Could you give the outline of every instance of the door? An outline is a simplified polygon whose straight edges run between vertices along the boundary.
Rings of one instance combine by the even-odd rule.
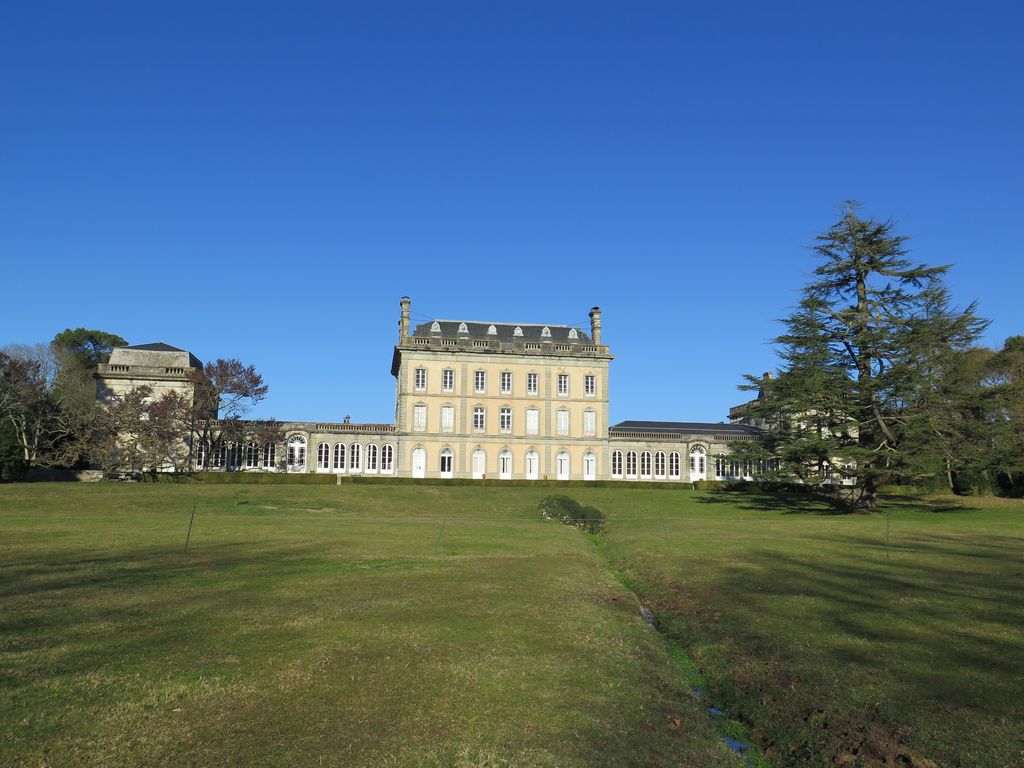
[[[531,480],[537,480],[539,476],[539,454],[535,451],[530,451],[526,454],[525,461],[526,479]]]
[[[415,478],[425,478],[426,456],[426,451],[422,448],[415,448],[412,453],[412,476]]]
[[[559,452],[556,457],[556,480],[569,480],[569,463],[570,461],[568,453],[564,452]]]
[[[697,481],[706,479],[706,452],[703,446],[694,446],[690,452],[690,481]]]
[[[584,453],[583,462],[583,468],[584,480],[596,480],[596,456],[590,452]]]
[[[480,449],[475,449],[472,454],[472,479],[483,479],[486,469],[486,455],[484,451]]]
[[[512,478],[512,456],[511,452],[507,450],[503,450],[499,455],[499,479],[507,480]]]

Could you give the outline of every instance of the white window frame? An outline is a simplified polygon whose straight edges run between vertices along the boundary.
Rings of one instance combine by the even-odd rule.
[[[596,397],[596,376],[593,374],[586,374],[584,378],[584,393],[585,397]]]
[[[499,432],[509,434],[512,432],[512,407],[501,407],[499,410]]]
[[[472,425],[473,432],[478,433],[486,433],[486,408],[482,406],[473,406]]]
[[[346,452],[346,444],[339,442],[334,446],[333,453],[333,470],[336,472],[344,472],[345,468]]]
[[[426,431],[427,423],[427,406],[424,404],[415,404],[413,407],[413,431],[420,432]]]
[[[474,392],[480,394],[486,394],[486,371],[480,370],[476,370],[474,373]]]
[[[621,478],[623,475],[623,455],[622,451],[617,450],[612,452],[611,461],[611,476],[614,478]]]
[[[455,373],[454,369],[447,368],[442,370],[442,392],[454,392],[454,383]]]
[[[529,480],[535,480],[539,479],[539,456],[538,452],[534,450],[531,450],[526,453],[524,461],[525,463],[525,477]]]
[[[365,472],[370,473],[376,473],[378,468],[378,454],[379,450],[377,445],[373,444],[367,444],[366,449]]]
[[[652,475],[652,457],[651,452],[645,450],[640,453],[640,461],[639,474],[642,479],[651,479]]]
[[[357,443],[352,443],[349,451],[350,455],[350,460],[349,471],[355,473],[361,472],[361,446]]]
[[[589,409],[583,412],[583,434],[586,436],[592,436],[596,434],[596,411]]]
[[[262,464],[264,469],[275,469],[276,457],[276,443],[272,441],[268,441],[263,445]]]
[[[414,370],[414,390],[420,392],[426,391],[427,385],[427,372],[426,368],[419,367]]]
[[[674,451],[669,454],[668,461],[669,462],[668,467],[670,479],[680,479],[680,454]]]
[[[563,436],[568,436],[570,432],[570,426],[569,419],[570,413],[568,409],[561,408],[556,411],[556,434]]]
[[[471,455],[471,474],[473,479],[482,479],[486,474],[486,452],[481,448],[476,448]]]
[[[499,452],[498,459],[499,479],[512,479],[513,469],[513,459],[511,451],[506,448]]]
[[[666,475],[666,457],[664,451],[657,451],[654,455],[654,475],[656,479],[665,479]]]
[[[500,374],[500,392],[503,394],[511,394],[513,385],[512,378],[512,373],[509,371],[502,371]]]
[[[583,454],[583,479],[586,481],[593,481],[597,479],[596,464],[597,466],[596,456],[593,452],[588,450]]]
[[[636,479],[637,475],[637,452],[632,450],[631,450],[626,453],[625,460],[626,465],[625,468],[625,476],[630,479]]]
[[[526,435],[535,435],[539,434],[539,420],[540,410],[534,407],[531,407],[526,410]]]
[[[557,395],[560,397],[569,397],[569,375],[566,373],[559,373],[557,376]]]
[[[317,447],[316,466],[317,471],[329,471],[331,468],[331,455],[330,444],[326,442],[320,442]]]
[[[381,474],[393,474],[394,470],[394,447],[390,444],[381,445],[381,459],[380,470]]]
[[[455,413],[455,409],[454,405],[448,404],[444,404],[441,408],[441,432],[449,433],[454,431]]]
[[[450,478],[453,476],[454,456],[453,451],[449,448],[443,448],[439,455],[439,473],[442,478]]]
[[[527,394],[531,394],[535,395],[539,393],[539,374],[535,372],[529,372],[527,375]]]

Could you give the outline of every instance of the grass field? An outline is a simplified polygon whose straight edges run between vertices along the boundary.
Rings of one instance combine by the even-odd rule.
[[[745,722],[776,765],[929,765],[1001,768],[1024,766],[1024,506],[1018,502],[890,499],[890,546],[886,548],[886,516],[835,516],[803,499],[729,493],[574,487],[567,493],[606,512],[610,529],[596,538],[538,518],[535,504],[549,489],[421,486],[218,486],[164,485],[21,485],[0,488],[0,765],[616,766],[738,766],[688,687],[694,681],[730,716]],[[660,631],[677,642],[677,662],[640,618],[638,597],[655,612]],[[193,503],[198,509],[189,553],[181,551]]]

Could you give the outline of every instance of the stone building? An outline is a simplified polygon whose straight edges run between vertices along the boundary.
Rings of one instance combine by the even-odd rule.
[[[554,480],[641,480],[680,482],[750,477],[752,468],[724,458],[735,441],[756,440],[762,431],[750,424],[626,421],[609,427],[609,365],[614,356],[602,342],[601,309],[591,308],[589,334],[582,328],[567,325],[436,319],[411,327],[409,297],[403,297],[391,371],[396,379],[396,424],[283,422],[283,444],[223,444],[196,458],[197,468],[442,478]],[[162,343],[115,349],[108,364],[97,370],[97,395],[100,400],[140,384],[187,389],[187,368],[202,365],[193,355]]]

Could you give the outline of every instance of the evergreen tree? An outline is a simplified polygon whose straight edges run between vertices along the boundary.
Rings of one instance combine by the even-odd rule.
[[[881,484],[922,475],[921,453],[939,450],[940,437],[926,427],[944,421],[937,394],[945,372],[957,355],[971,346],[987,323],[974,315],[974,304],[962,311],[951,309],[942,279],[950,267],[915,264],[906,258],[905,237],[894,233],[894,224],[859,217],[854,203],[846,203],[839,220],[819,236],[813,249],[819,262],[796,310],[783,321],[787,330],[774,341],[781,345],[782,371],[776,379],[766,381],[749,376],[745,389],[762,388],[763,396],[750,406],[749,415],[765,423],[770,431],[762,445],[745,449],[750,458],[781,457],[780,475],[812,484],[844,478],[853,485],[852,507],[872,510]]]

